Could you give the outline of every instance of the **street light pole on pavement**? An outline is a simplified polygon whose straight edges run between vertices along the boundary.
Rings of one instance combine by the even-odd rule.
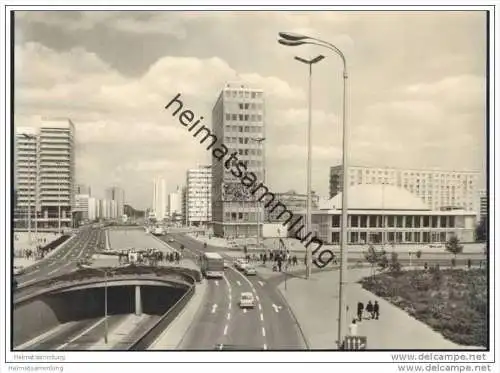
[[[260,206],[260,202],[256,200],[255,203],[256,203],[257,227],[257,246],[260,250],[261,244],[261,224],[260,219],[261,215]],[[261,155],[263,155],[262,148],[262,144],[265,140],[265,138],[263,137],[258,137],[254,138],[251,138],[251,141],[257,142],[259,146],[259,151],[261,151]],[[264,166],[262,165],[263,174],[264,172]],[[262,180],[262,183],[265,184],[265,180]]]
[[[339,304],[338,327],[338,338],[337,342],[339,349],[342,345],[344,333],[347,326],[345,319],[347,315],[345,287],[346,283],[347,267],[347,212],[348,208],[347,204],[348,186],[348,139],[349,141],[347,122],[347,81],[348,75],[346,59],[341,50],[331,43],[315,38],[298,34],[285,32],[279,32],[280,39],[277,41],[284,46],[296,46],[308,44],[316,45],[331,50],[341,58],[343,65],[343,95],[342,118],[343,132],[342,136],[343,140],[342,144],[343,152],[343,170],[342,193],[341,245],[339,289]]]
[[[28,197],[28,230],[29,240],[30,250],[33,242],[32,237],[31,220],[32,212],[31,204],[32,186],[32,170],[31,153],[28,160],[28,184],[29,188]],[[26,139],[31,140],[36,139],[36,136],[23,133],[22,136]],[[36,215],[36,184],[34,189],[35,193],[35,217]],[[35,155],[36,157],[36,150]],[[36,165],[36,158],[35,163]],[[36,170],[35,173],[36,176]],[[35,146],[36,148],[36,143]]]
[[[108,272],[105,270],[103,270],[86,265],[78,265],[79,268],[84,269],[91,269],[100,272],[104,274],[105,283],[104,292],[104,323],[105,327],[104,336],[104,340],[105,344],[108,344]]]
[[[307,145],[307,196],[306,219],[306,226],[305,235],[309,234],[312,228],[312,204],[311,187],[312,159],[311,155],[312,149],[311,142],[312,134],[311,136],[312,124],[312,65],[319,62],[325,58],[323,55],[319,55],[311,60],[307,60],[296,56],[295,59],[300,62],[307,64],[309,67],[308,109]],[[306,278],[309,279],[312,271],[312,260],[311,247],[307,247],[306,252]]]

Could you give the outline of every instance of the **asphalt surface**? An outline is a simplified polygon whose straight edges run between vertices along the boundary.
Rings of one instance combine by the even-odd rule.
[[[224,279],[209,279],[206,300],[184,339],[180,348],[186,350],[213,350],[220,344],[241,349],[289,350],[305,348],[301,335],[295,320],[283,301],[275,283],[269,283],[258,276],[246,276],[234,268],[226,268]],[[182,256],[196,260],[196,256],[204,251],[203,244],[187,236],[175,234],[161,237],[167,241],[171,236],[175,241],[168,244],[179,250],[181,243],[185,246]],[[256,305],[254,309],[243,310],[238,307],[239,297],[242,292],[253,292],[256,300]],[[220,248],[209,246],[206,251],[220,251]],[[222,252],[224,258],[231,259]]]
[[[98,228],[84,227],[77,234],[70,238],[63,245],[56,253],[39,261],[35,265],[28,267],[22,275],[16,276],[19,288],[16,292],[15,296],[23,295],[27,295],[33,290],[30,285],[49,278],[58,276],[72,271],[77,268],[77,262],[82,259],[89,258],[97,251],[104,250],[105,246],[105,231]],[[28,287],[23,289],[26,285]]]
[[[93,318],[82,321],[67,323],[58,328],[52,333],[45,335],[39,340],[34,343],[27,346],[22,349],[27,351],[60,350],[86,350],[90,346],[96,343],[103,338],[105,330],[104,318]],[[108,330],[110,334],[115,327],[121,323],[128,315],[114,315],[108,317]]]

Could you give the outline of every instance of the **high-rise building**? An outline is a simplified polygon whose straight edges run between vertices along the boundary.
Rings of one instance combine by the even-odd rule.
[[[83,184],[76,184],[75,187],[75,195],[79,195],[79,194],[83,195],[87,195],[91,196],[91,188],[89,185]]]
[[[261,89],[250,88],[246,84],[238,83],[227,83],[220,93],[212,111],[212,131],[218,139],[222,140],[229,150],[229,154],[236,153],[239,160],[245,164],[247,171],[253,172],[257,178],[258,182],[265,182],[265,142],[261,141],[265,138],[265,105],[264,94]],[[263,222],[263,202],[257,202],[258,195],[252,195],[246,187],[242,185],[240,179],[231,173],[231,169],[225,168],[225,163],[214,157],[212,161],[213,176],[212,195],[213,226],[215,235],[227,237],[256,236],[258,231],[257,222]]]
[[[181,204],[182,204],[182,220],[184,225],[188,225],[187,216],[187,187],[183,186],[181,192],[182,200]]]
[[[195,169],[190,169],[187,171],[186,184],[186,203],[187,225],[208,225],[211,221],[212,217],[211,208],[211,196],[212,174],[212,168],[209,164]]]
[[[153,181],[153,189],[152,210],[156,219],[159,221],[163,220],[166,216],[167,203],[166,194],[165,180],[161,177],[156,177]]]
[[[487,191],[485,190],[480,190],[479,193],[479,219],[483,219],[487,218],[488,214],[488,198]]]
[[[386,184],[401,187],[420,197],[428,207],[434,210],[446,209],[458,207],[470,211],[478,211],[479,207],[477,203],[477,186],[479,173],[474,171],[457,171],[406,169],[365,167],[366,166],[349,166],[349,185],[368,184]],[[337,195],[342,189],[343,176],[342,165],[330,168],[330,197]]]
[[[37,152],[38,134],[34,128],[16,128],[15,145],[15,179],[16,203],[14,215],[14,226],[17,228],[23,228],[34,227],[35,213],[35,206],[37,202],[37,167],[38,159]]]
[[[119,187],[114,186],[107,189],[105,194],[107,200],[111,201],[115,201],[113,209],[115,209],[111,213],[113,218],[121,218],[124,213],[125,193],[123,189]]]
[[[77,215],[75,218],[76,221],[84,221],[88,219],[89,219],[89,202],[90,196],[87,194],[79,194],[75,195],[75,206],[73,210],[74,214]]]
[[[99,200],[94,197],[89,197],[88,200],[88,219],[91,221],[95,220],[100,218],[100,205]]]
[[[182,219],[182,192],[180,188],[178,187],[176,191],[177,192],[170,193],[168,197],[168,214],[171,220],[174,221],[181,221]]]
[[[72,226],[72,210],[74,206],[75,186],[75,167],[74,144],[75,128],[70,119],[55,118],[53,119],[43,119],[38,131],[34,129],[29,130],[20,128],[16,131],[16,188],[18,192],[18,207],[14,222],[17,226],[22,220],[20,211],[24,209],[24,215],[28,215],[28,204],[32,206],[32,212],[31,226],[36,223],[38,229],[63,228]]]

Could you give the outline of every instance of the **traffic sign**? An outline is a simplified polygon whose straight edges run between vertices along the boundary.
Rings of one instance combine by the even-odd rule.
[[[365,350],[367,347],[367,337],[365,336],[346,336],[344,339],[344,350]]]

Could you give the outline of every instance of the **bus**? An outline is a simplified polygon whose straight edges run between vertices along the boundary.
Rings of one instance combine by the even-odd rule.
[[[224,260],[219,253],[211,252],[207,252],[202,255],[201,260],[201,271],[203,275],[207,278],[222,278],[224,274]]]

